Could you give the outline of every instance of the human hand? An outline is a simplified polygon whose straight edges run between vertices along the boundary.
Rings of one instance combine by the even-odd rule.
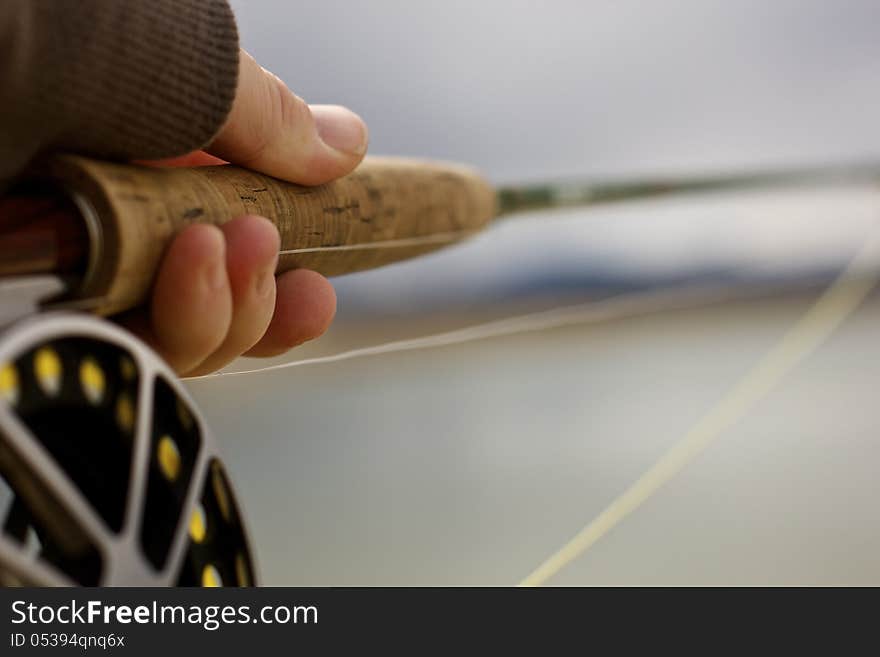
[[[244,215],[221,226],[193,225],[181,232],[168,248],[156,279],[148,308],[125,314],[120,320],[161,354],[180,375],[197,375],[214,371],[240,355],[274,356],[322,334],[333,319],[337,300],[331,285],[322,275],[306,270],[293,270],[274,277],[279,248],[279,232],[267,218]],[[304,185],[321,184],[351,172],[363,158],[369,141],[366,126],[357,115],[339,106],[306,105],[275,76],[261,68],[251,56],[241,50],[238,84],[233,106],[226,123],[207,149],[179,158],[150,163],[159,166],[187,166],[232,163]]]

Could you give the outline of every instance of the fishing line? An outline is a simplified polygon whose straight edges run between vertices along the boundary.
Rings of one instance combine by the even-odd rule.
[[[796,323],[745,376],[741,379],[677,442],[637,480],[569,541],[521,581],[519,586],[540,586],[582,555],[700,454],[713,440],[740,420],[780,383],[799,363],[814,353],[861,304],[880,281],[880,230],[875,229],[866,242],[849,263]]]
[[[184,378],[188,383],[208,379],[258,374],[304,366],[332,363],[359,358],[455,345],[486,339],[541,331],[570,326],[591,324],[669,310],[678,310],[701,305],[769,295],[782,290],[782,285],[763,285],[744,288],[740,285],[693,285],[667,290],[618,294],[602,300],[570,305],[501,319],[444,332],[357,348],[330,355],[315,357],[247,370],[215,373]]]

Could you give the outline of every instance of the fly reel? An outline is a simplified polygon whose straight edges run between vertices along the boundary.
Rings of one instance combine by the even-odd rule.
[[[0,333],[0,585],[163,586],[253,586],[254,565],[244,524],[209,429],[173,372],[143,343],[113,324],[91,316],[59,311],[15,322]]]

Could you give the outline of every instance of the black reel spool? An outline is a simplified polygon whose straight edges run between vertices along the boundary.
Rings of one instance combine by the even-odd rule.
[[[174,373],[144,344],[111,323],[86,315],[57,312],[14,323],[0,334],[0,581],[1,585],[162,586],[249,586],[255,584],[254,563],[243,521],[209,430]]]

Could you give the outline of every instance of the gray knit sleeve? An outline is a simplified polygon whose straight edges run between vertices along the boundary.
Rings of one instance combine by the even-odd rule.
[[[238,73],[238,37],[234,17],[226,0],[1,0],[0,5],[0,181],[12,177],[37,153],[48,150],[67,150],[112,159],[149,159],[177,156],[206,145],[223,125],[233,103]]]

